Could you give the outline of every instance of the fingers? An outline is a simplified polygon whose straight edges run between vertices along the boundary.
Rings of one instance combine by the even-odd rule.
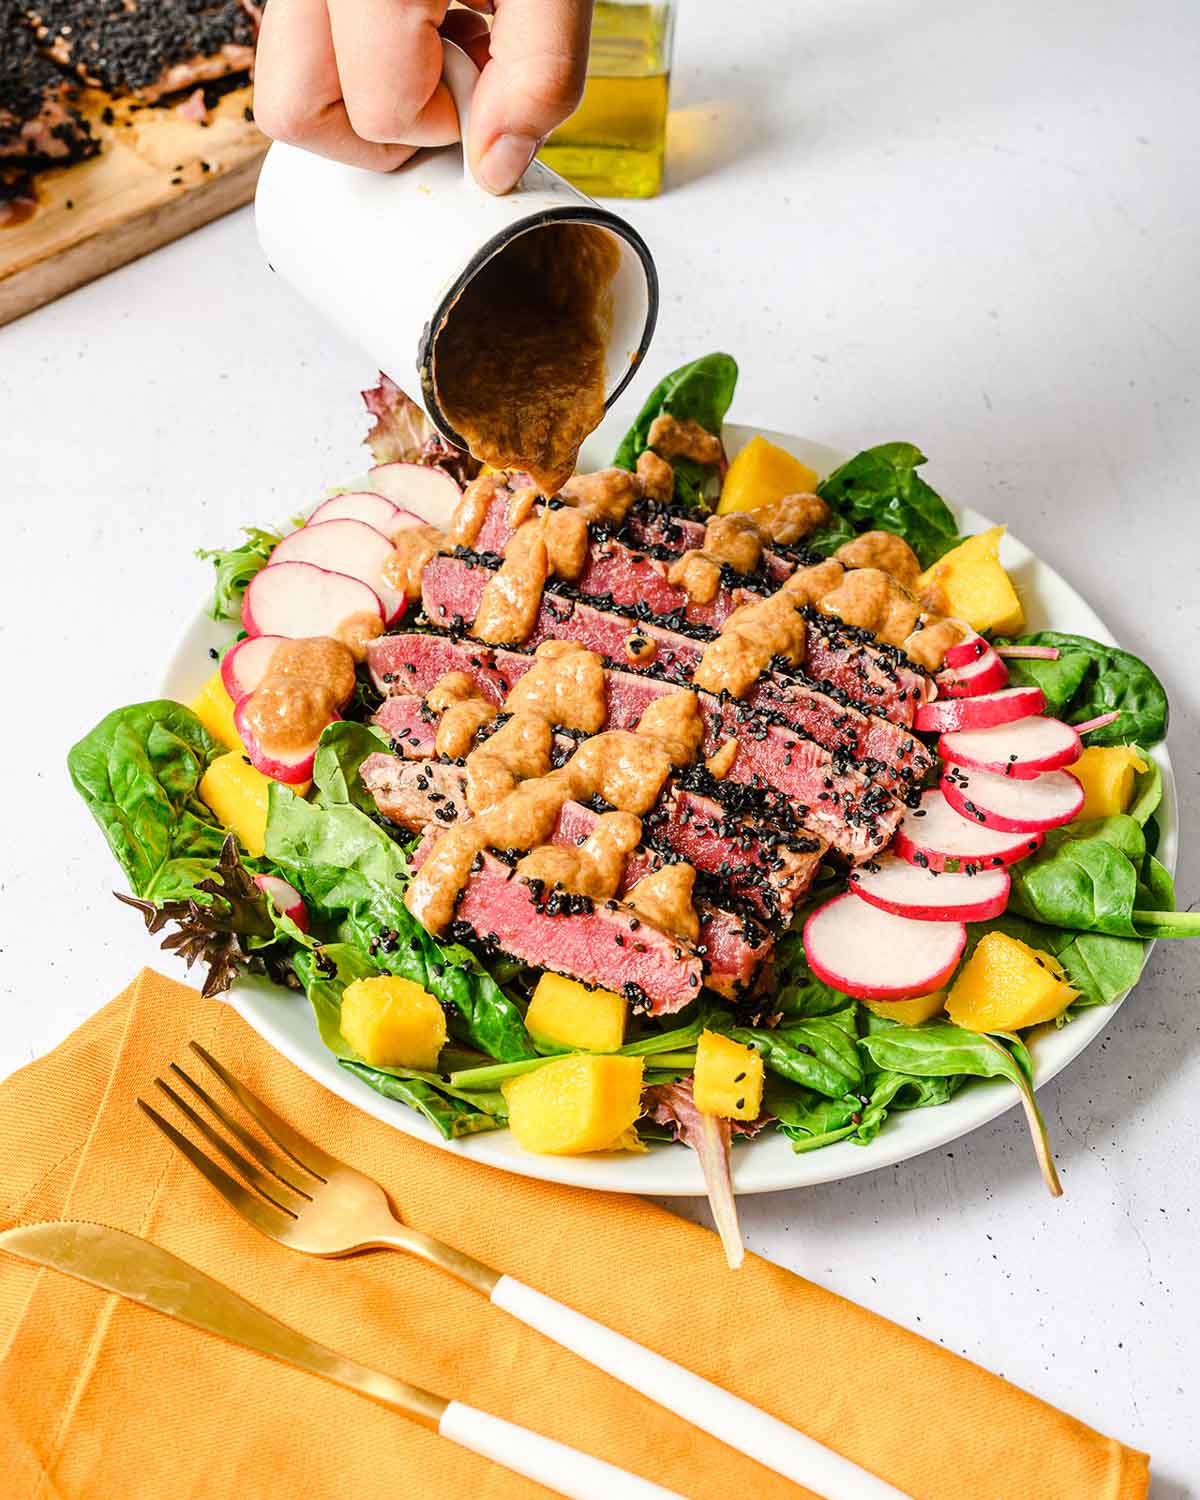
[[[345,106],[325,0],[278,0],[265,8],[258,44],[254,104],[255,118],[261,129],[271,138],[304,147],[316,153],[365,168],[388,172],[413,154],[412,144],[381,144],[364,139],[353,128]]]
[[[496,0],[490,40],[490,56],[472,100],[468,152],[474,174],[482,186],[495,193],[508,192],[525,169],[542,140],[575,109],[581,96],[586,74],[592,5],[590,0]]]
[[[457,115],[447,88],[440,82],[443,56],[438,28],[446,9],[446,0],[328,0],[329,19],[342,96],[351,123],[362,140],[419,147],[446,145],[458,139]]]

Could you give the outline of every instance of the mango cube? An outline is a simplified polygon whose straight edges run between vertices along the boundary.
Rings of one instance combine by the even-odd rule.
[[[540,1068],[507,1081],[501,1087],[509,1109],[509,1126],[521,1147],[539,1154],[576,1154],[622,1148],[626,1144],[621,1138],[631,1129],[640,1114],[643,1066],[641,1057],[578,1054],[555,1059]]]
[[[233,832],[242,846],[251,855],[260,856],[264,853],[270,779],[251,765],[240,752],[231,751],[215,759],[204,774],[199,784],[199,794],[222,825]]]
[[[542,975],[535,989],[525,1017],[526,1027],[531,1035],[543,1041],[586,1051],[611,1052],[618,1050],[623,1041],[628,1003],[623,997],[603,989],[590,989],[577,981],[547,972]]]
[[[704,1030],[698,1040],[693,1085],[693,1095],[696,1106],[703,1113],[744,1121],[755,1120],[761,1111],[764,1077],[764,1064],[758,1052],[723,1035]]]
[[[1017,1031],[1058,1017],[1076,997],[1076,991],[1063,979],[1064,970],[1055,958],[999,931],[987,932],[957,976],[945,1006],[952,1022],[974,1031]]]
[[[345,988],[341,1000],[340,1033],[353,1050],[371,1066],[433,1071],[448,1037],[444,1011],[436,998],[412,981],[396,976],[382,975],[355,980]]]
[[[918,1025],[945,1010],[946,991],[940,990],[928,994],[895,1001],[865,1000],[861,1002],[875,1014],[906,1026]]]
[[[1024,626],[1023,609],[1011,580],[998,559],[999,544],[1005,528],[1000,526],[967,538],[921,575],[917,582],[918,595],[927,608],[937,613],[963,619],[976,630],[1010,634],[1018,633]]]
[[[210,676],[190,706],[192,711],[212,736],[231,750],[244,751],[244,747],[235,725],[234,716],[234,704],[227,691],[218,670]]]
[[[770,504],[788,494],[814,492],[818,479],[817,474],[785,450],[756,434],[733,459],[725,475],[717,508],[719,514],[753,509]]]
[[[1085,799],[1079,818],[1094,819],[1125,812],[1131,804],[1134,796],[1136,775],[1149,770],[1146,762],[1130,746],[1092,746],[1085,748],[1080,758],[1070,768],[1070,772],[1083,784]]]

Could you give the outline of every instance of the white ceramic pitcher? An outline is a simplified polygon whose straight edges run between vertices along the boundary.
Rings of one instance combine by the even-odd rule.
[[[392,173],[376,173],[335,162],[278,142],[267,153],[256,192],[256,220],[259,240],[270,266],[369,352],[378,367],[420,401],[434,425],[455,447],[467,447],[439,409],[432,376],[433,346],[452,306],[481,267],[515,238],[563,221],[590,224],[610,233],[620,250],[620,263],[611,285],[613,317],[607,352],[606,407],[619,395],[644,357],[654,330],[658,305],[657,273],[647,244],[625,220],[595,203],[538,161],[533,161],[511,193],[500,198],[476,185],[459,145],[422,151]],[[469,103],[479,72],[464,51],[444,42],[443,78],[454,100],[465,141]]]

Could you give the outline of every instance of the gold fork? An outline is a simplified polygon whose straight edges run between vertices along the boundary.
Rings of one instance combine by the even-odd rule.
[[[441,1268],[511,1314],[668,1409],[769,1468],[833,1500],[907,1500],[902,1492],[774,1417],[630,1339],[398,1219],[381,1185],[328,1154],[281,1118],[194,1040],[189,1046],[279,1150],[265,1145],[177,1063],[170,1063],[172,1073],[238,1144],[226,1138],[170,1083],[160,1076],[153,1081],[204,1139],[250,1186],[249,1190],[141,1097],[135,1102],[171,1143],[243,1217],[265,1234],[294,1250],[321,1257],[337,1257],[383,1246],[411,1253]]]

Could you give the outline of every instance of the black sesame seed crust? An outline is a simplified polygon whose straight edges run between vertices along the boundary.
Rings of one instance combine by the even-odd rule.
[[[82,79],[115,95],[131,94],[150,99],[161,93],[168,70],[202,59],[205,63],[191,83],[246,69],[255,41],[255,27],[248,11],[236,0],[36,0],[27,13],[44,50],[65,67],[73,69]],[[173,84],[174,88],[188,87],[187,79]]]
[[[63,165],[95,155],[100,143],[92,137],[90,125],[73,106],[74,86],[51,61],[41,55],[21,10],[9,0],[0,0],[0,162],[17,163],[31,170],[52,164]],[[18,195],[18,176],[9,172],[0,183],[0,202]]]

